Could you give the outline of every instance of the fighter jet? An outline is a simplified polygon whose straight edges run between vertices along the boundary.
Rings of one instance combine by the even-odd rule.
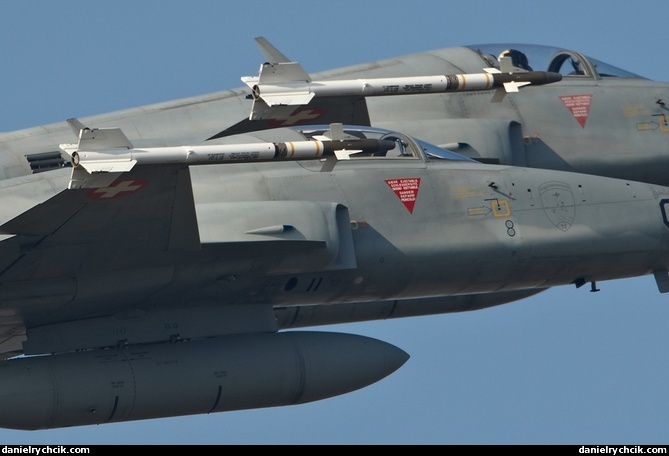
[[[665,148],[661,97],[664,85],[614,69],[572,51],[544,48],[546,66],[522,46],[465,46],[309,75],[261,38],[266,60],[257,76],[242,77],[243,88],[7,133],[0,136],[0,348],[0,427],[42,429],[296,404],[344,394],[378,381],[402,366],[409,354],[387,343],[355,335],[302,330],[313,326],[474,310],[512,302],[557,286],[590,286],[594,292],[601,281],[653,274],[660,292],[669,292],[668,188],[657,170]],[[610,145],[611,157],[597,152]],[[605,108],[594,108],[611,94]]]
[[[241,87],[210,94],[82,118],[84,124],[99,128],[120,127],[137,146],[166,146],[210,142],[223,137],[285,126],[338,123],[374,126],[400,131],[483,162],[579,172],[669,185],[664,169],[668,166],[667,140],[669,133],[666,103],[669,83],[653,81],[578,52],[558,47],[517,44],[487,44],[452,47],[349,66],[318,73],[307,73],[302,65],[291,60],[261,36],[256,40],[263,54],[257,76],[240,68]],[[0,178],[29,174],[65,164],[58,145],[76,140],[68,123],[64,122],[0,134]]]
[[[409,354],[385,342],[353,334],[297,330],[319,325],[465,311],[493,306],[528,297],[554,286],[591,284],[594,290],[598,281],[654,274],[661,291],[668,291],[669,239],[669,187],[570,172],[484,164],[396,131],[336,124],[260,131],[274,141],[229,137],[227,143],[138,148],[119,128],[81,128],[78,142],[59,146],[72,166],[0,181],[0,230],[6,237],[0,244],[0,329],[4,361],[0,362],[0,427],[33,430],[299,404],[350,392],[385,378],[405,363]]]

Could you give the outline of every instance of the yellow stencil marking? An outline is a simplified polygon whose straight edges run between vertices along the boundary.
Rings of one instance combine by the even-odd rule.
[[[493,213],[495,217],[507,217],[511,215],[510,208],[509,204],[507,200],[499,200],[492,203]]]
[[[479,207],[477,208],[468,208],[467,210],[468,216],[481,216],[485,215],[485,212],[483,208]]]
[[[459,199],[469,198],[474,197],[481,197],[482,193],[477,186],[473,185],[468,186],[458,186],[454,188],[454,198]]]
[[[645,106],[641,104],[635,105],[628,105],[624,106],[622,110],[624,116],[629,117],[642,116],[646,116],[651,115],[650,109]]]

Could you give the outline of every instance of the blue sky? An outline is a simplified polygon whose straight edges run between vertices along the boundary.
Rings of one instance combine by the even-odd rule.
[[[660,294],[651,276],[599,283],[600,293],[590,293],[588,288],[560,287],[519,302],[475,312],[336,326],[330,329],[375,337],[404,349],[412,357],[400,370],[374,385],[348,395],[297,406],[33,432],[0,430],[0,444],[651,444],[669,444],[669,296]],[[508,42],[548,44],[568,48],[653,79],[669,81],[666,30],[669,1],[643,0],[624,6],[604,1],[524,1],[488,2],[396,1],[200,1],[73,0],[67,1],[3,0],[0,4],[0,131],[7,131],[242,86],[240,76],[255,75],[263,58],[253,39],[264,35],[289,57],[313,72],[404,54],[466,44]]]

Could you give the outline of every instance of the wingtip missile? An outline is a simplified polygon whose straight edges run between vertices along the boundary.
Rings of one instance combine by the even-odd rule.
[[[214,164],[265,161],[310,160],[332,157],[347,159],[352,155],[361,153],[374,154],[383,154],[397,146],[393,141],[381,139],[344,138],[341,125],[335,124],[332,128],[332,138],[296,141],[211,145],[195,145],[143,148],[134,148],[119,128],[101,129],[82,129],[80,144],[61,144],[60,148],[70,159],[73,170],[69,188],[89,188],[108,182],[107,178],[92,178],[91,175],[119,174],[130,171],[137,164],[159,165],[164,164]]]
[[[479,73],[427,76],[422,76],[344,80],[332,80],[312,81],[298,63],[262,64],[258,77],[241,77],[242,81],[252,89],[252,97],[254,101],[260,103],[264,109],[279,106],[306,105],[316,96],[382,96],[473,91],[484,91],[502,87],[507,92],[516,92],[522,87],[530,85],[543,85],[557,82],[562,79],[562,74],[542,71],[522,71],[507,73],[492,69]],[[254,104],[249,120],[259,118],[254,114],[258,110]]]

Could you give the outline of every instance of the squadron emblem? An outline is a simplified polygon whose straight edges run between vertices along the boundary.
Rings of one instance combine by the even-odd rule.
[[[546,214],[551,222],[559,229],[566,232],[571,226],[574,220],[575,214],[575,208],[573,195],[569,185],[562,182],[548,182],[539,187],[542,205]]]

